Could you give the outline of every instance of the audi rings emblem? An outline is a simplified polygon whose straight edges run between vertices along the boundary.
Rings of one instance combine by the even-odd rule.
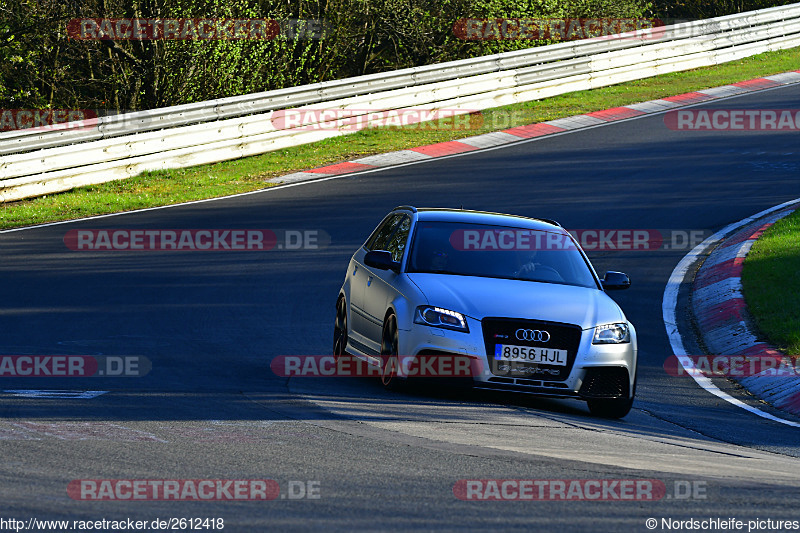
[[[550,334],[545,330],[518,329],[515,333],[516,339],[521,340],[535,342],[548,342],[550,339]]]

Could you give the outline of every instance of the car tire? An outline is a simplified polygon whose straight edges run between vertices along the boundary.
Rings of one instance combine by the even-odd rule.
[[[388,390],[400,390],[405,383],[405,379],[399,377],[397,374],[399,364],[398,343],[398,331],[396,318],[394,314],[389,314],[384,321],[381,338],[381,368],[380,377],[383,387]]]
[[[341,297],[338,301],[336,307],[336,314],[333,339],[333,355],[336,360],[345,355],[346,353],[348,339],[347,318],[347,312],[345,298]]]
[[[596,399],[587,401],[588,407],[592,415],[604,418],[617,419],[622,418],[630,412],[634,398],[627,399]]]

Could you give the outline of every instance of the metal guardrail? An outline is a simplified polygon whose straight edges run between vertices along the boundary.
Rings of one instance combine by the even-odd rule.
[[[349,110],[356,114],[424,106],[431,109],[449,108],[468,112],[677,71],[721,63],[767,51],[800,46],[800,3],[792,5],[629,33],[607,38],[569,42],[488,56],[278,90],[101,118],[94,126],[83,130],[37,131],[19,130],[0,134],[0,200],[9,201],[132,176],[146,170],[191,166],[249,156],[351,132],[337,129],[308,130],[303,128],[279,129],[272,124],[278,110],[297,108],[329,108]]]

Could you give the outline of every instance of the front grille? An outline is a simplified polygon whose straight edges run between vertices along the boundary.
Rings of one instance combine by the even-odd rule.
[[[579,391],[580,396],[587,398],[628,398],[629,378],[627,369],[623,367],[599,367],[597,368],[589,368]]]
[[[579,346],[582,332],[580,327],[576,325],[543,321],[508,318],[491,317],[481,320],[487,356],[492,374],[504,377],[546,381],[551,382],[566,380],[574,364]],[[500,344],[567,350],[566,366],[516,361],[510,363],[494,359],[495,347]],[[547,341],[535,340],[529,341],[517,339],[515,332],[520,329],[545,331],[550,335]]]

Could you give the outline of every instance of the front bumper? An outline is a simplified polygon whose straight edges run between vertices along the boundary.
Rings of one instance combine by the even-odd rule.
[[[635,330],[631,324],[631,339],[629,343],[619,344],[592,344],[594,328],[581,330],[575,326],[550,324],[552,330],[559,326],[575,328],[578,333],[569,355],[568,368],[561,367],[563,375],[558,376],[544,365],[530,365],[524,376],[508,370],[487,354],[491,350],[492,340],[486,337],[484,329],[487,319],[480,321],[467,317],[469,329],[468,333],[415,324],[409,329],[400,332],[400,353],[416,356],[425,355],[449,354],[470,357],[474,362],[472,369],[472,384],[474,388],[526,393],[554,397],[569,397],[585,399],[604,398],[627,398],[632,396],[636,375],[637,347]],[[497,319],[507,320],[515,327],[524,321],[512,319]],[[541,326],[542,322],[529,321],[532,327]]]

